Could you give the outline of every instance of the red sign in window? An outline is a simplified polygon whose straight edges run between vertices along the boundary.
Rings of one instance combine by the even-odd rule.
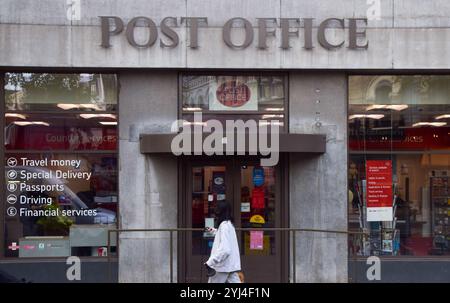
[[[368,221],[392,221],[393,192],[392,194],[392,162],[389,160],[366,160],[366,188],[367,196],[366,194],[367,208],[367,217]]]
[[[117,132],[116,127],[67,127],[45,126],[21,126],[11,125],[5,132],[5,147],[9,150],[17,150],[21,149],[28,150],[115,150],[117,146]]]
[[[350,129],[349,146],[351,150],[433,150],[450,149],[450,127],[444,127],[435,128],[427,127],[420,128],[398,129],[394,132],[388,130],[385,132],[369,132],[371,131],[356,133]]]
[[[235,81],[227,81],[219,86],[216,92],[216,96],[218,101],[225,106],[232,107],[240,107],[247,103],[250,100],[251,92],[248,86],[242,83]]]

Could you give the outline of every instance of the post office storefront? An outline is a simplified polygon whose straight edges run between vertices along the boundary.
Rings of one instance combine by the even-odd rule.
[[[138,1],[130,7],[117,0],[102,6],[93,1],[82,2],[80,19],[69,19],[64,4],[34,16],[32,1],[24,1],[25,12],[0,15],[0,35],[5,49],[0,55],[3,138],[2,195],[0,226],[0,271],[7,279],[40,282],[72,282],[68,270],[77,255],[81,261],[81,282],[197,282],[206,280],[202,265],[210,251],[213,237],[202,230],[169,232],[144,230],[198,228],[214,225],[214,205],[221,200],[231,201],[236,228],[279,228],[275,230],[237,231],[243,267],[247,282],[448,282],[450,273],[448,176],[450,169],[450,123],[448,42],[444,38],[450,25],[441,19],[415,15],[419,7],[426,9],[418,0],[415,11],[395,2],[395,15],[382,4],[380,19],[367,19],[366,0],[344,5],[334,13],[331,2],[323,0],[318,7],[303,1],[181,1]],[[367,274],[369,256],[381,259],[381,281]],[[227,124],[239,121],[247,128],[240,141],[236,131],[227,132]],[[308,229],[324,231],[298,231],[294,242],[291,233],[280,229]],[[187,129],[191,131],[181,143],[176,136]],[[270,148],[277,141],[277,157]]]

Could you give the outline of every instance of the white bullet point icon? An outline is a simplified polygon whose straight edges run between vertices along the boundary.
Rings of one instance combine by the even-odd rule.
[[[7,187],[8,191],[13,192],[15,192],[17,189],[17,184],[15,183],[8,183]]]
[[[18,174],[17,173],[15,170],[9,170],[7,173],[7,175],[10,180],[14,180],[16,179]]]
[[[15,216],[17,213],[17,209],[14,207],[9,207],[7,210],[7,214],[10,216]]]
[[[17,164],[17,159],[12,157],[10,158],[8,158],[7,163],[8,166],[11,167],[15,167]]]
[[[9,196],[8,194],[7,201],[7,202],[11,204],[15,204],[17,201],[17,196],[16,196],[12,194],[10,194]]]

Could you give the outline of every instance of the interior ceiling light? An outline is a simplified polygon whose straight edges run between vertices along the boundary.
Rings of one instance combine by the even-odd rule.
[[[64,110],[79,109],[85,109],[102,110],[95,104],[76,104],[62,103],[58,103],[57,106],[58,107]]]
[[[74,104],[59,103],[58,105],[57,103],[57,107],[58,107],[64,110],[68,110],[76,108],[78,108],[78,105]]]
[[[262,119],[277,118],[281,118],[285,117],[283,115],[271,114],[266,114],[262,116]]]
[[[447,124],[446,122],[417,122],[412,125],[413,127],[426,126],[431,126],[438,127],[443,126]]]
[[[408,107],[409,106],[405,104],[389,105],[383,105],[373,104],[375,105],[371,105],[366,108],[366,111],[374,110],[379,109],[389,109],[397,111],[401,111],[407,109]]]
[[[450,114],[442,114],[444,115],[436,116],[435,119],[437,120],[441,119],[445,119],[450,118]]]
[[[349,120],[361,118],[375,119],[377,120],[382,118],[386,115],[380,114],[354,114],[349,116]]]
[[[284,108],[266,108],[266,111],[284,111]]]
[[[277,121],[267,121],[261,120],[263,121],[259,121],[259,125],[262,126],[260,125],[264,126],[273,125],[283,126],[284,124],[283,122]]]
[[[5,116],[6,117],[18,118],[22,119],[26,119],[26,116],[22,114],[14,113],[6,113]]]
[[[183,110],[188,111],[201,111],[202,109],[198,107],[186,107],[184,108],[183,109]]]
[[[391,127],[373,127],[375,128],[371,128],[371,130],[378,131],[386,130],[390,130],[393,128]]]
[[[36,125],[40,125],[49,126],[50,124],[46,122],[42,121],[14,121],[13,123],[20,126]]]
[[[99,123],[103,125],[117,125],[117,122],[115,121],[100,121]]]
[[[116,115],[112,114],[80,114],[80,117],[85,119],[98,118],[107,118],[116,119]]]
[[[207,126],[207,123],[205,122],[190,122],[186,121],[182,123],[184,124],[182,125],[196,125],[203,126]]]

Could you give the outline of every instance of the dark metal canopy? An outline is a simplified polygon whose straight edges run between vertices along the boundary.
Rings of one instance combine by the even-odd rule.
[[[321,134],[279,134],[279,152],[286,153],[325,153],[326,149],[326,136]],[[173,138],[178,134],[174,133],[169,133],[165,134],[144,134],[140,136],[140,149],[141,153],[171,153],[171,145]],[[249,134],[245,133],[245,152],[247,153],[256,151],[249,149]],[[193,154],[193,145],[194,139],[192,134],[191,141],[191,151]],[[270,135],[267,135],[268,146],[271,147]],[[210,135],[210,133],[202,133],[202,139]],[[225,155],[226,143],[223,143],[223,149]],[[232,142],[226,139],[222,142]],[[234,151],[236,152],[237,148],[235,143]],[[259,152],[259,149],[255,152]]]

